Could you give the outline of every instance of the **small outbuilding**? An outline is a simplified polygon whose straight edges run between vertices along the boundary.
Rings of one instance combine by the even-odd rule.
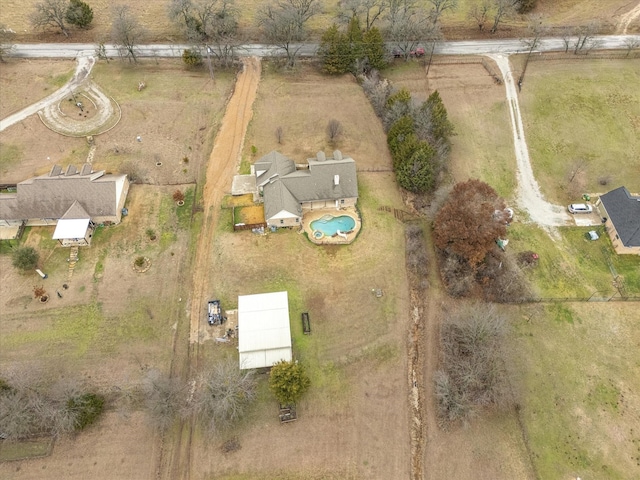
[[[238,337],[239,365],[241,370],[270,367],[280,361],[292,361],[292,346],[289,315],[288,296],[286,291],[278,292],[238,296]]]

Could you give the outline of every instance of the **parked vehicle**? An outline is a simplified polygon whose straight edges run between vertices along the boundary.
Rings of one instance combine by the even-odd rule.
[[[210,300],[208,303],[208,321],[209,325],[221,325],[224,321],[220,304],[220,300]]]
[[[588,214],[592,213],[593,209],[591,205],[585,204],[570,204],[568,207],[568,211],[573,214],[584,213]]]

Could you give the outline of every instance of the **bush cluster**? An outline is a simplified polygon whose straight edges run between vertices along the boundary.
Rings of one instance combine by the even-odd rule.
[[[431,193],[436,189],[440,175],[450,150],[449,137],[455,133],[438,91],[434,91],[420,106],[414,103],[410,93],[404,88],[394,92],[388,82],[379,78],[376,71],[362,79],[362,86],[376,113],[382,120],[387,132],[387,141],[392,158],[397,181],[402,188],[415,193]]]

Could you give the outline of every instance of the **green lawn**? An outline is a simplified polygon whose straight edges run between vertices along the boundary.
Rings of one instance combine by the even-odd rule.
[[[528,145],[535,175],[545,195],[552,202],[564,204],[577,200],[575,195],[580,192],[603,193],[624,184],[632,193],[640,191],[640,88],[633,88],[640,85],[640,62],[633,60],[584,60],[564,62],[531,62],[528,67],[526,85],[520,97],[520,102]],[[574,178],[570,183],[572,172],[578,171]],[[605,180],[609,183],[601,185]]]
[[[537,289],[539,296],[547,298],[567,298],[610,297],[617,293],[612,284],[614,272],[623,277],[627,295],[632,296],[640,296],[640,257],[632,255],[618,255],[613,252],[611,243],[606,235],[601,235],[600,239],[594,242],[587,240],[586,236],[591,227],[565,227],[559,229],[560,238],[554,239],[544,230],[534,225],[514,223],[509,227],[508,234],[510,241],[508,248],[516,252],[531,250],[540,254],[538,266],[527,271],[527,275]]]
[[[535,468],[539,478],[570,478],[635,479],[640,472],[640,426],[637,414],[640,406],[640,378],[637,374],[640,356],[637,346],[637,306],[620,302],[614,305],[603,303],[554,304],[543,307],[527,307],[523,311],[529,319],[516,322],[516,364],[521,370],[523,397],[521,414],[528,434]]]

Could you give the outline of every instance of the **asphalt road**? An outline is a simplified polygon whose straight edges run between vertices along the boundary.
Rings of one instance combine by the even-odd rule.
[[[520,39],[494,39],[490,40],[454,41],[439,42],[435,49],[434,54],[460,55],[512,54],[525,51],[528,49]],[[21,58],[71,58],[96,55],[96,44],[87,43],[83,44],[65,43],[63,44],[17,44],[13,45],[8,55]],[[137,49],[140,57],[178,57],[182,55],[183,50],[192,47],[186,44],[155,44],[151,45],[139,45]],[[610,35],[593,37],[596,44],[595,49],[603,50],[612,49],[625,49],[630,41],[634,39],[640,43],[640,35]],[[254,56],[263,57],[280,54],[278,48],[271,45],[257,44],[248,44],[239,47],[237,51],[240,56]],[[564,51],[566,47],[564,38],[543,38],[535,52],[541,52]],[[318,44],[300,44],[299,56],[315,56]],[[106,54],[110,57],[114,57],[118,55],[116,47],[112,45],[105,45]],[[576,38],[571,38],[571,44],[575,44]]]

